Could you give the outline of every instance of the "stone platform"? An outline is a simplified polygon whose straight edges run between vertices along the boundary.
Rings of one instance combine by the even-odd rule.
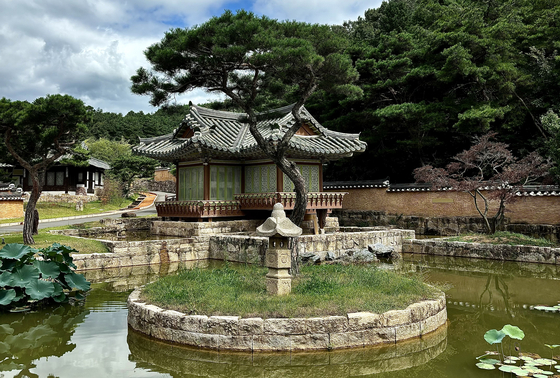
[[[446,300],[443,292],[436,300],[427,300],[412,304],[403,310],[395,310],[380,314],[367,312],[349,313],[345,316],[333,316],[310,318],[241,318],[237,316],[222,316],[188,315],[144,303],[139,300],[141,289],[136,289],[128,298],[128,324],[132,329],[158,339],[206,349],[251,352],[268,352],[279,351],[290,352],[355,348],[384,344],[394,344],[401,341],[424,336],[446,324],[447,318]]]

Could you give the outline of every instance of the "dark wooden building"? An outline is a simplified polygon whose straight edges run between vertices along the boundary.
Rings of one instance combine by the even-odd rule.
[[[294,209],[295,194],[293,184],[261,150],[249,130],[248,124],[242,121],[245,114],[212,110],[197,106],[191,106],[190,111],[182,125],[172,133],[158,137],[140,139],[140,144],[132,150],[138,154],[175,163],[177,167],[177,194],[174,200],[156,204],[159,216],[200,220],[214,218],[251,216],[251,212],[266,210],[270,211],[275,203],[281,202],[286,210]],[[322,192],[323,163],[338,159],[366,150],[366,143],[359,140],[359,134],[350,134],[331,131],[319,124],[306,109],[302,107],[301,116],[308,121],[291,140],[285,157],[297,164],[309,190],[307,212],[312,215],[319,211],[325,212],[342,206],[343,192]],[[259,123],[258,127],[264,138],[272,142],[281,140],[284,134],[295,121],[291,112],[293,105],[266,112],[271,115]]]

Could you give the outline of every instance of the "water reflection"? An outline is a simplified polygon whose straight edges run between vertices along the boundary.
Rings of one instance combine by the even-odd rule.
[[[560,277],[557,266],[442,257],[405,255],[397,270],[421,272],[431,281],[449,283],[451,287],[447,290],[449,326],[444,333],[435,334],[433,339],[426,338],[389,347],[341,351],[327,353],[255,355],[219,353],[197,350],[159,342],[128,330],[126,300],[131,289],[178,270],[179,265],[138,267],[86,272],[87,278],[95,283],[83,307],[64,306],[25,314],[0,314],[0,377],[118,377],[187,377],[191,376],[252,377],[328,377],[373,376],[377,378],[450,377],[480,377],[481,373],[474,365],[474,358],[489,348],[482,335],[490,328],[501,328],[506,323],[515,324],[525,331],[526,337],[520,344],[522,350],[550,356],[550,351],[543,344],[560,344],[559,314],[530,310],[535,304],[554,305],[560,300]]]
[[[129,360],[135,362],[137,367],[168,374],[174,377],[187,377],[191,376],[204,377],[312,377],[338,378],[370,375],[407,369],[424,364],[433,359],[447,349],[447,327],[443,326],[435,332],[418,339],[382,347],[326,352],[302,353],[247,354],[243,353],[227,353],[195,349],[174,344],[161,342],[129,329],[128,340],[130,351]]]
[[[36,367],[35,361],[44,357],[60,357],[76,348],[76,344],[71,342],[71,338],[79,324],[83,323],[90,310],[83,306],[76,306],[64,305],[49,311],[44,311],[29,313],[16,313],[2,314],[2,322],[0,329],[0,371],[11,371],[17,377],[39,377],[30,371]]]

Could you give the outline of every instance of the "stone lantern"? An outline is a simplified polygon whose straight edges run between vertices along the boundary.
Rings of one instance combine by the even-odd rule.
[[[265,236],[269,237],[269,246],[265,255],[265,263],[268,268],[266,279],[267,292],[272,295],[288,295],[291,291],[291,277],[289,273],[291,266],[291,252],[289,248],[289,238],[302,235],[302,229],[294,224],[286,215],[281,203],[276,203],[273,208],[272,214],[262,225],[257,228],[257,234],[260,236]]]

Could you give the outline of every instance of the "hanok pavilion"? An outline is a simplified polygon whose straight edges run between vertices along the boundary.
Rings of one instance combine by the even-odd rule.
[[[274,204],[280,202],[287,211],[294,208],[295,196],[293,184],[262,151],[251,134],[247,123],[243,122],[244,114],[214,110],[192,105],[189,113],[180,127],[170,134],[152,138],[140,138],[140,144],[133,150],[138,154],[161,160],[175,163],[177,167],[176,199],[155,204],[160,217],[200,220],[232,217],[257,219],[263,216],[257,212],[266,210],[269,215]],[[307,214],[318,215],[321,221],[332,208],[341,208],[344,193],[322,192],[323,162],[344,158],[365,150],[367,144],[359,139],[359,135],[331,131],[320,125],[303,106],[300,115],[308,121],[292,138],[285,157],[296,163],[306,182],[308,191]],[[268,116],[257,125],[265,140],[278,141],[294,122],[291,105],[266,112]]]

